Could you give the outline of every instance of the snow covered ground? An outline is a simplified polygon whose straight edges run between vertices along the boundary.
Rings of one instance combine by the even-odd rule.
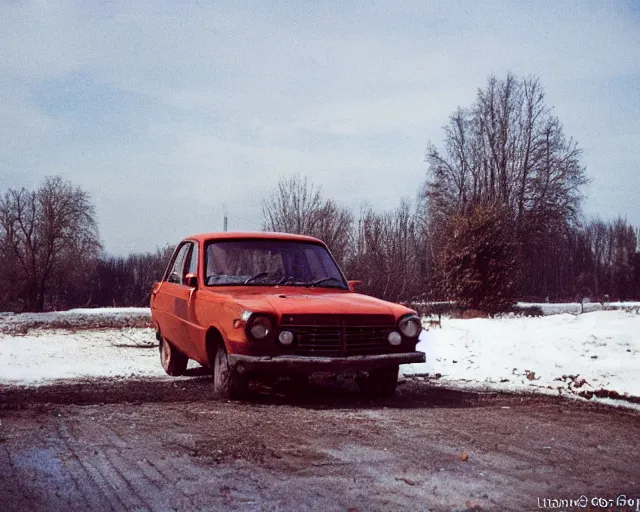
[[[467,388],[512,391],[532,391],[544,393],[577,395],[602,390],[629,397],[640,397],[640,315],[622,310],[587,313],[582,315],[564,314],[533,318],[511,317],[463,320],[443,319],[442,327],[423,332],[417,349],[426,352],[427,363],[406,365],[400,368],[404,375],[427,375],[432,378],[438,374],[439,383]]]
[[[535,392],[548,394],[612,396],[640,400],[640,313],[622,310],[598,311],[579,315],[563,313],[542,317],[506,317],[495,319],[442,319],[442,327],[423,332],[418,348],[426,353],[427,363],[404,365],[401,369],[403,376],[424,376],[436,384],[468,389]],[[135,377],[168,378],[161,368],[153,330],[139,325],[148,325],[149,312],[147,308],[122,308],[25,315],[0,314],[0,385],[39,385],[59,380],[98,377]]]
[[[154,330],[147,328],[124,328],[120,329],[80,330],[74,331],[66,329],[35,329],[24,335],[0,334],[0,384],[39,385],[59,380],[98,377],[167,377],[160,364]]]

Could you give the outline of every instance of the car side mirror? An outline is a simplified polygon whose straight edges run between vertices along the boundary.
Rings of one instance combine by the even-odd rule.
[[[355,292],[357,287],[357,286],[361,284],[361,281],[359,280],[351,280],[347,281],[348,285],[350,291]]]
[[[192,273],[188,273],[185,277],[184,282],[185,285],[192,288],[197,288],[198,286],[198,282],[197,275]]]

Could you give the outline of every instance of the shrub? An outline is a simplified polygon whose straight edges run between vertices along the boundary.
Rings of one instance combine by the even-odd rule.
[[[510,213],[499,204],[482,204],[469,207],[463,212],[452,216],[447,224],[449,235],[444,242],[441,260],[445,288],[449,298],[459,302],[467,308],[483,311],[493,315],[497,313],[507,311],[514,301],[517,247],[513,239],[513,232]]]

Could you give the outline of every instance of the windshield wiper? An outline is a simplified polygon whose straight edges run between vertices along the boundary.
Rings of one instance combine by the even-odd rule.
[[[255,274],[244,281],[244,284],[248,284],[255,280],[267,277],[271,275],[269,272],[262,271],[260,272]]]
[[[335,281],[341,284],[342,285],[344,284],[342,280],[338,278],[332,277],[327,277],[319,279],[318,279],[309,283],[305,283],[304,286],[307,287],[313,287],[321,284],[326,282]]]

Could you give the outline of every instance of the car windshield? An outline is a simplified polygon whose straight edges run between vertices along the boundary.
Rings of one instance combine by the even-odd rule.
[[[337,265],[325,247],[316,243],[271,239],[254,239],[252,240],[227,240],[210,242],[206,247],[205,258],[205,283],[209,286],[238,285],[285,285],[315,287],[326,287],[347,289],[348,287]]]

